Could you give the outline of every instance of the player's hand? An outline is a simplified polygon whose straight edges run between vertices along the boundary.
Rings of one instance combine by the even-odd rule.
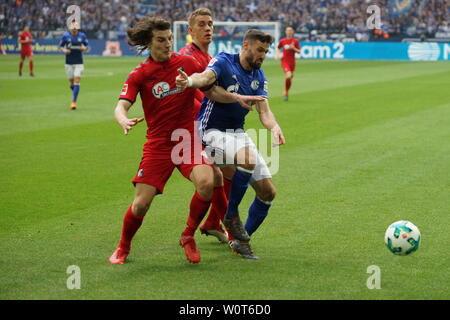
[[[274,147],[285,144],[286,142],[286,141],[279,125],[278,124],[272,128],[271,131],[274,137],[275,142],[271,145]]]
[[[80,51],[82,51],[82,52],[87,50],[87,47],[83,45],[80,46]]]
[[[119,123],[123,129],[125,135],[128,135],[128,133],[132,128],[133,127],[144,120],[144,118],[136,118],[130,119],[126,118],[119,122]]]
[[[188,76],[180,67],[178,70],[178,75],[176,78],[176,86],[179,90],[184,91],[188,86]]]
[[[64,49],[64,51],[63,52],[67,55],[71,53],[71,50],[69,49]]]
[[[250,111],[253,111],[253,106],[256,102],[260,102],[265,100],[266,99],[260,96],[249,96],[237,94],[235,94],[236,98],[236,101],[244,108]]]

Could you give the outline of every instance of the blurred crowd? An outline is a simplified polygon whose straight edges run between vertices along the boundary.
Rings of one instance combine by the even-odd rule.
[[[28,24],[34,32],[39,32],[41,37],[45,37],[49,31],[64,28],[67,17],[65,10],[69,5],[76,4],[81,7],[82,28],[93,38],[106,38],[109,31],[125,32],[126,28],[141,16],[150,13],[165,17],[172,21],[185,20],[190,12],[200,7],[208,7],[214,12],[216,21],[280,21],[284,25],[292,25],[297,33],[310,34],[324,34],[339,33],[354,37],[361,41],[368,40],[366,22],[369,15],[365,9],[375,1],[363,0],[255,0],[250,1],[234,0],[129,0],[125,1],[117,0],[36,0],[32,1],[12,0],[2,0],[0,6],[0,33],[17,34],[24,24]],[[378,35],[403,36],[422,36],[431,37],[440,32],[449,33],[449,20],[450,0],[413,0],[407,13],[399,16],[394,15],[389,0],[377,0],[376,4],[381,8],[382,31]]]

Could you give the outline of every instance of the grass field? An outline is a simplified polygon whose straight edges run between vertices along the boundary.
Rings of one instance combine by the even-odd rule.
[[[268,218],[251,240],[260,261],[249,261],[231,254],[227,246],[197,233],[197,242],[202,253],[202,263],[195,265],[189,264],[177,243],[184,226],[193,187],[175,171],[163,194],[156,199],[135,239],[129,262],[121,266],[107,264],[107,260],[118,243],[124,213],[133,198],[132,178],[139,163],[145,132],[143,123],[125,137],[113,118],[113,112],[124,78],[140,59],[86,57],[78,110],[69,110],[71,95],[65,75],[62,56],[35,56],[35,78],[28,77],[28,63],[22,78],[17,75],[18,56],[0,57],[0,178],[0,299],[449,299],[448,282],[450,272],[449,237],[450,215],[450,62],[430,62],[300,61],[288,103],[281,100],[284,79],[277,61],[266,61],[264,67],[269,80],[270,104],[285,133],[287,144],[280,149],[280,171],[273,177],[279,191]],[[422,247],[410,257],[396,257],[386,249],[383,240],[385,230],[390,223],[402,219],[412,220],[422,231]],[[66,268],[75,264],[81,269],[81,290],[68,290]],[[370,265],[379,265],[381,272],[381,290],[369,290],[366,285]],[[241,205],[243,218],[254,194],[250,189]],[[254,112],[248,116],[247,127],[261,128]],[[141,115],[142,111],[138,102],[130,114]]]

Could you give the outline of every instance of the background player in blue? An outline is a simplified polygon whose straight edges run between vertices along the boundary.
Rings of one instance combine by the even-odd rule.
[[[255,145],[243,130],[247,111],[238,104],[223,104],[204,98],[198,120],[200,121],[199,131],[207,150],[214,150],[214,162],[219,165],[231,165],[236,168],[236,172],[233,176],[227,212],[223,222],[234,238],[230,243],[231,248],[246,258],[257,259],[249,244],[250,236],[261,224],[267,215],[276,192],[270,172],[264,160],[258,152]],[[245,34],[241,52],[237,54],[219,53],[210,63],[204,72],[194,74],[189,77],[181,70],[177,78],[177,87],[183,90],[187,87],[202,88],[215,83],[230,92],[248,95],[257,95],[265,97],[264,101],[256,102],[256,107],[262,125],[273,132],[275,145],[285,144],[285,139],[279,125],[269,107],[267,99],[267,81],[263,72],[260,68],[273,40],[272,36],[255,29],[251,29]],[[248,218],[244,227],[240,221],[238,207],[248,187],[249,182],[256,191],[256,196],[249,210]]]
[[[77,99],[80,89],[80,81],[82,73],[84,69],[82,52],[88,50],[88,40],[85,34],[79,31],[79,26],[76,22],[71,24],[70,32],[65,32],[59,44],[59,49],[66,55],[65,64],[65,70],[68,77],[73,95],[72,101],[69,107],[74,111],[77,107]]]

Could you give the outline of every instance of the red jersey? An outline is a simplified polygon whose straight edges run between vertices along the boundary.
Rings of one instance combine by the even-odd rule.
[[[199,62],[204,71],[212,58],[209,54],[202,51],[195,43],[191,43],[180,49],[179,53],[183,55],[192,56]],[[202,102],[204,97],[204,93],[198,89],[195,94],[195,100],[194,113],[194,120],[196,120],[201,107]]]
[[[295,52],[292,48],[291,50],[291,46],[292,44],[295,48],[300,49],[299,41],[297,39],[293,38],[287,39],[289,38],[285,38],[281,39],[278,45],[278,48],[283,50],[282,60],[285,60],[289,62],[295,62]]]
[[[28,32],[23,32],[19,34],[19,39],[23,41],[28,41],[26,42],[21,44],[21,51],[29,51],[33,48],[31,46],[32,34]]]
[[[146,137],[153,142],[159,142],[171,146],[171,136],[173,131],[177,129],[186,129],[193,133],[194,131],[194,124],[192,120],[194,97],[196,89],[188,88],[181,92],[176,88],[175,79],[178,74],[177,69],[183,68],[187,75],[203,71],[198,61],[188,56],[183,56],[177,53],[172,53],[171,57],[166,62],[158,62],[149,57],[139,65],[129,74],[128,78],[123,86],[119,99],[124,99],[134,103],[136,99],[137,94],[140,93],[144,114],[148,128]]]

